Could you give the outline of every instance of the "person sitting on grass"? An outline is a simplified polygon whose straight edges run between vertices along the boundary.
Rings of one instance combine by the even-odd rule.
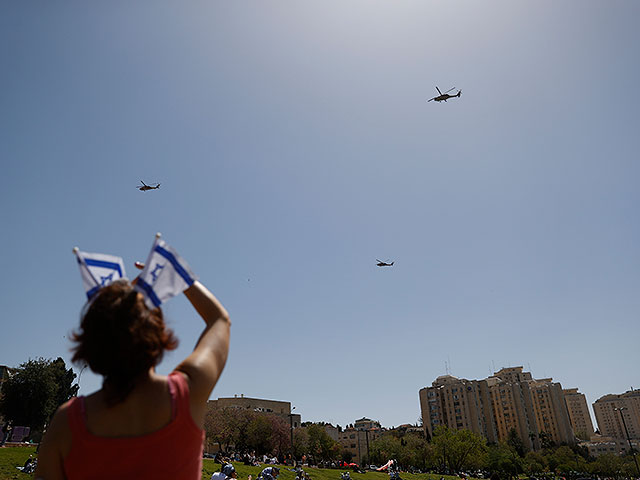
[[[279,475],[280,471],[279,468],[274,466],[275,467],[267,467],[263,469],[259,476],[262,480],[276,480]]]
[[[154,367],[161,361],[164,351],[177,348],[177,339],[165,325],[161,308],[148,308],[143,297],[127,280],[119,280],[100,290],[89,305],[80,323],[80,331],[72,334],[75,343],[73,361],[86,363],[94,372],[103,376],[102,389],[86,397],[75,397],[60,407],[54,415],[41,447],[35,477],[43,480],[82,479],[105,480],[146,479],[201,480],[204,431],[203,427],[207,401],[226,363],[229,348],[230,324],[228,313],[211,292],[197,280],[183,292],[206,324],[192,353],[167,376],[157,374]]]

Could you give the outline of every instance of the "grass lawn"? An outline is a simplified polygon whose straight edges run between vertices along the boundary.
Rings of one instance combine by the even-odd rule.
[[[30,454],[35,454],[35,447],[6,447],[0,449],[0,480],[25,480],[33,478],[21,472],[14,467],[24,465]],[[340,475],[345,470],[335,469],[321,469],[308,467],[303,469],[311,476],[312,480],[340,480]],[[238,480],[247,480],[249,473],[256,480],[258,475],[267,465],[263,465],[259,467],[246,466],[241,463],[233,463],[238,473]],[[388,474],[380,472],[369,472],[361,474],[350,471],[351,479],[356,480],[388,480]],[[209,459],[204,458],[202,480],[209,480],[212,474],[220,470],[220,465]],[[415,475],[406,473],[401,473],[402,480],[439,480],[442,475],[428,474]],[[280,475],[277,480],[295,480],[295,473],[280,465]],[[444,476],[446,480],[460,480],[456,477]]]
[[[6,447],[0,448],[0,480],[23,480],[32,479],[31,475],[24,474],[15,468],[17,466],[23,466],[30,454],[35,454],[35,446],[33,447]]]
[[[324,469],[305,467],[304,471],[308,473],[312,480],[340,480],[341,473],[347,469]],[[238,473],[238,480],[246,480],[250,473],[255,480],[259,473],[268,465],[264,465],[257,467],[246,466],[241,463],[233,463]],[[381,472],[369,472],[362,474],[350,471],[350,475],[353,480],[388,480],[388,474]],[[442,475],[432,474],[411,474],[402,472],[400,477],[404,480],[438,480],[443,477]],[[212,473],[219,471],[221,466],[206,458],[203,462],[203,480],[209,480]],[[295,480],[295,473],[288,470],[288,467],[280,466],[280,474],[277,480]],[[445,480],[459,480],[459,478],[454,476],[444,476]]]

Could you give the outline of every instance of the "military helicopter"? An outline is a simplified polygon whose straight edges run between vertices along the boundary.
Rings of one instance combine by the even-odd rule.
[[[379,267],[390,267],[394,265],[394,262],[388,263],[389,262],[384,262],[378,259],[376,259],[377,264],[375,264]]]
[[[136,187],[141,191],[145,191],[150,190],[157,189],[160,187],[160,183],[156,184],[156,186],[151,186],[147,185],[141,180],[142,185]]]
[[[435,89],[439,92],[439,96],[434,97],[426,101],[429,102],[433,100],[434,100],[438,102],[445,101],[445,102],[450,98],[460,97],[461,95],[461,90],[459,90],[457,94],[453,95],[449,95],[448,93],[456,88],[454,87],[448,90],[443,94],[436,85]]]

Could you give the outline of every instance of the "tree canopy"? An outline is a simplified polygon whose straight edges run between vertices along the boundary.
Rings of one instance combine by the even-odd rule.
[[[67,369],[64,360],[60,357],[55,360],[40,358],[22,363],[3,385],[0,401],[0,411],[5,418],[12,421],[15,425],[28,426],[33,430],[41,430],[59,406],[77,394],[79,386],[73,383],[76,375],[71,368]]]

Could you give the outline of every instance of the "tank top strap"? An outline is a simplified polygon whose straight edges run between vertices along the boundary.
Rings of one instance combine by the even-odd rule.
[[[69,407],[67,411],[69,426],[74,437],[83,436],[86,430],[86,418],[85,397],[83,396],[72,398],[69,402]]]
[[[178,371],[174,371],[169,375],[168,379],[172,405],[172,419],[183,415],[187,418],[190,418],[191,413],[189,395],[189,387],[184,374]]]

